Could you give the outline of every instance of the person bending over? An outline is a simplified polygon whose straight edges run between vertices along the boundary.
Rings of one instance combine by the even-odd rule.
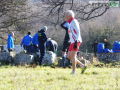
[[[57,51],[58,45],[56,41],[52,40],[49,38],[48,39],[46,43],[46,47],[48,51],[51,51],[57,55]]]

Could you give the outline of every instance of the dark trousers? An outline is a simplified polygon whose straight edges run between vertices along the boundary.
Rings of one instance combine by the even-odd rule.
[[[13,49],[8,49],[9,52],[13,51],[11,50]]]
[[[96,56],[97,51],[94,51],[94,55],[96,58],[97,54]]]
[[[24,50],[27,50],[27,45],[23,45]]]
[[[42,61],[43,60],[45,51],[43,50],[45,50],[45,46],[44,45],[40,45],[39,47],[40,51],[40,56],[41,54],[39,61],[39,65],[41,65]]]
[[[37,48],[38,48],[38,45],[37,44],[33,44],[34,47]]]

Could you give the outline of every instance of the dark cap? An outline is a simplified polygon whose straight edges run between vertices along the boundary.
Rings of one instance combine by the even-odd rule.
[[[28,35],[31,35],[31,32],[28,32]]]

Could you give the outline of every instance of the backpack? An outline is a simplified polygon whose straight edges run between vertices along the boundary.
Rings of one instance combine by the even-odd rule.
[[[28,45],[30,46],[27,46],[27,52],[30,53],[35,52],[39,52],[39,49],[32,45]]]
[[[104,49],[105,54],[106,53],[110,53],[108,52],[112,53],[114,51],[111,49]]]
[[[99,43],[97,46],[97,52],[99,53],[103,53],[104,51],[104,44],[103,43]]]
[[[119,41],[115,41],[113,45],[113,52],[120,52],[120,42]]]

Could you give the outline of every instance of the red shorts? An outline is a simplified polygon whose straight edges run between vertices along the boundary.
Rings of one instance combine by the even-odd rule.
[[[68,52],[69,51],[78,51],[81,44],[81,42],[77,42],[77,47],[78,48],[74,49],[74,43],[70,44]]]

